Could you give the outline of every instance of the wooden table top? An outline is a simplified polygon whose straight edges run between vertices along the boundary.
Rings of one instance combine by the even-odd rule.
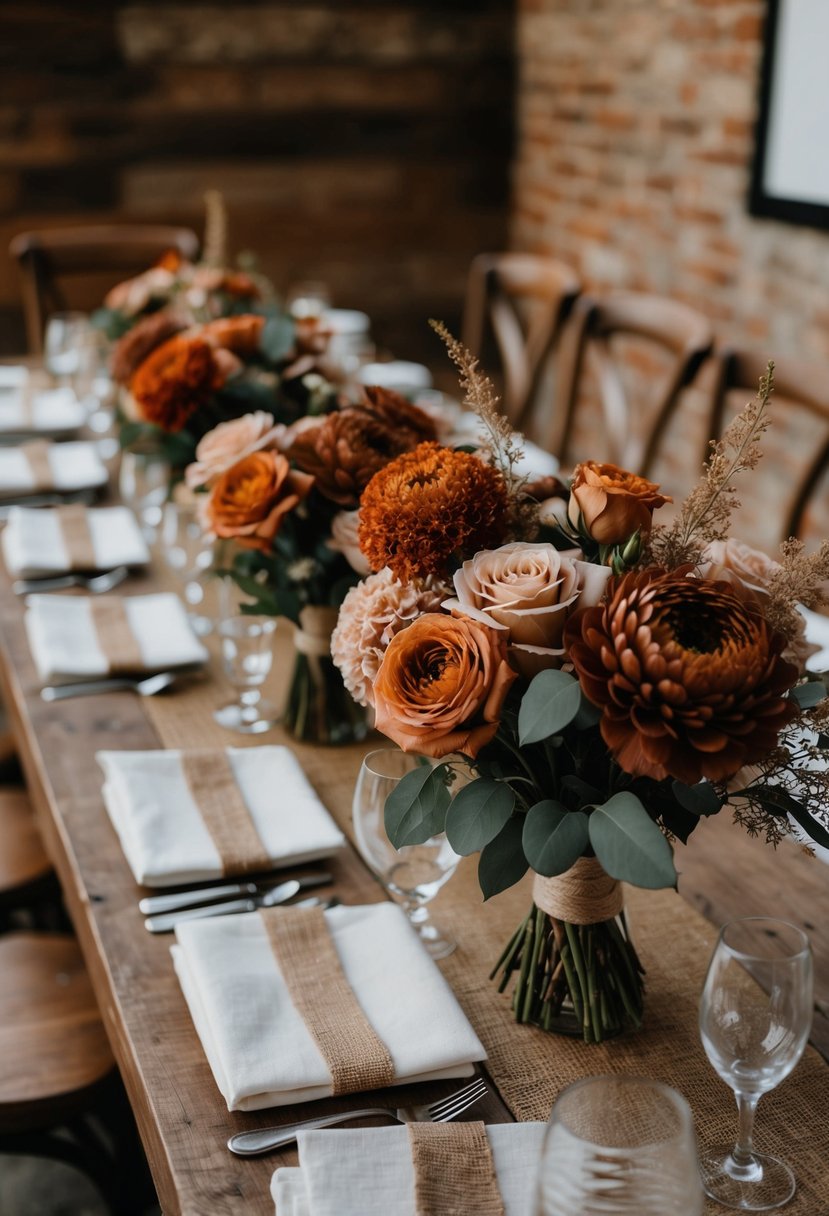
[[[114,1052],[132,1103],[165,1216],[274,1216],[268,1181],[275,1167],[296,1160],[291,1153],[241,1161],[225,1149],[227,1137],[237,1131],[365,1104],[365,1096],[254,1114],[229,1113],[215,1085],[172,968],[169,938],[147,934],[135,904],[143,892],[134,882],[101,800],[101,774],[93,756],[98,749],[145,749],[163,745],[150,717],[157,712],[131,693],[86,697],[48,705],[42,702],[23,626],[23,607],[0,572],[0,679],[41,830],[60,877]],[[826,868],[791,847],[774,853],[749,840],[721,816],[678,854],[682,894],[713,920],[755,912],[783,915],[813,930],[829,920],[829,887]],[[335,750],[296,745],[297,754],[322,798],[340,824],[348,831],[351,795],[361,759],[369,743]],[[172,693],[166,704],[181,706],[181,742],[242,742],[213,726],[204,687],[196,694]],[[336,893],[348,903],[383,899],[383,891],[350,849],[332,863]],[[496,948],[526,913],[527,888],[508,892],[486,905]],[[829,1046],[829,942],[813,933],[818,975],[818,1008],[814,1041],[826,1055]],[[436,908],[475,908],[475,874],[470,858],[440,895]],[[429,1100],[451,1090],[457,1083],[384,1093],[379,1105]],[[497,1094],[470,1115],[494,1121],[513,1118]],[[157,590],[167,579],[153,571],[126,584],[126,593]],[[279,629],[284,636],[277,650],[277,678],[284,680],[290,659],[290,633]],[[516,1050],[526,1049],[529,1041],[523,1028],[516,1027]],[[465,963],[462,950],[451,961],[456,976]],[[212,704],[219,705],[225,691],[217,680]],[[276,730],[264,741],[279,742],[284,737]]]

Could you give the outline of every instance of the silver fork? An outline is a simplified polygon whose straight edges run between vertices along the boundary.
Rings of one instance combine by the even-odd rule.
[[[140,696],[153,696],[169,688],[178,680],[181,673],[166,671],[144,678],[110,677],[92,681],[87,681],[55,686],[46,686],[41,691],[41,698],[48,703],[74,697],[126,690],[137,692]]]
[[[12,588],[15,594],[19,596],[34,593],[54,592],[74,587],[84,588],[94,594],[103,594],[113,589],[127,578],[129,572],[126,566],[119,566],[96,575],[69,574],[60,576],[25,579],[14,582]]]
[[[432,1104],[395,1109],[385,1108],[368,1108],[315,1118],[283,1126],[238,1133],[230,1137],[226,1145],[235,1155],[252,1156],[262,1154],[293,1143],[299,1131],[324,1128],[370,1116],[386,1116],[399,1123],[420,1122],[446,1122],[454,1120],[487,1094],[488,1090],[486,1081],[478,1076],[473,1082],[443,1099]]]

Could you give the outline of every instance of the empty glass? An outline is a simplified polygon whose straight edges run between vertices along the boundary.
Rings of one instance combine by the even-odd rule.
[[[143,533],[149,542],[153,543],[162,519],[163,506],[168,496],[171,468],[169,462],[156,450],[136,450],[123,451],[121,461],[119,479],[119,490],[122,500],[133,509],[141,524]]]
[[[811,1026],[813,1010],[813,971],[811,950],[806,934],[790,923],[760,916],[732,921],[721,930],[706,977],[700,1005],[700,1032],[707,1057],[721,1078],[736,1092],[739,1124],[736,1144],[706,1148],[700,1163],[705,1191],[721,1205],[741,1210],[762,1211],[781,1207],[793,1196],[796,1183],[791,1169],[777,1158],[754,1151],[752,1140],[755,1111],[761,1096],[777,1086],[793,1069],[804,1051]]]
[[[75,387],[77,377],[84,373],[87,367],[90,348],[89,342],[90,322],[83,312],[59,312],[51,315],[47,322],[44,338],[44,361],[47,369],[57,382]]]
[[[364,860],[394,898],[401,903],[426,948],[434,958],[444,958],[454,950],[456,943],[445,935],[431,919],[426,905],[453,874],[460,859],[442,833],[419,845],[402,846],[399,850],[392,845],[385,831],[384,816],[386,799],[406,773],[429,761],[393,748],[383,748],[369,753],[363,760],[353,799],[353,817],[357,847]]]
[[[329,289],[324,282],[313,280],[295,282],[288,290],[286,297],[286,305],[291,315],[298,320],[315,319],[321,317],[324,311],[330,307],[331,301]]]
[[[561,1092],[551,1114],[540,1161],[535,1216],[702,1216],[703,1206],[691,1112],[684,1098],[673,1089],[655,1080],[625,1076],[597,1076],[574,1083]]]
[[[169,502],[164,505],[161,535],[163,556],[166,563],[182,581],[185,601],[188,606],[188,617],[195,632],[201,637],[212,632],[213,623],[209,616],[196,610],[203,608],[205,601],[204,579],[212,564],[212,545],[201,524],[196,504]]]
[[[279,713],[275,706],[261,696],[261,687],[270,672],[272,663],[273,637],[278,623],[274,617],[251,614],[243,611],[244,603],[235,584],[228,578],[222,588],[220,617],[218,627],[224,671],[229,682],[238,693],[237,700],[223,706],[214,712],[214,718],[221,726],[245,734],[257,734],[265,732],[277,724]]]

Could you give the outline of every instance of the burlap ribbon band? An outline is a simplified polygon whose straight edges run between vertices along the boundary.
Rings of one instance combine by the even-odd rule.
[[[259,835],[249,809],[242,796],[229,757],[224,749],[190,749],[181,754],[181,766],[192,796],[219,855],[224,875],[261,871],[271,867],[272,861]]]
[[[97,565],[93,540],[86,507],[81,504],[67,504],[57,508],[56,515],[68,558],[68,565],[70,570],[88,570],[95,569]]]
[[[623,905],[622,889],[620,883],[608,875],[596,858],[582,857],[563,875],[548,878],[535,874],[533,886],[533,897],[535,905],[553,918],[579,925],[600,923],[612,919],[622,911]]]
[[[484,1124],[480,1121],[454,1124],[413,1123],[408,1125],[409,1142],[415,1178],[415,1216],[468,1216],[471,1212],[478,1216],[505,1216],[505,1209],[498,1185],[495,1167]]]
[[[297,651],[307,656],[321,658],[330,656],[331,635],[338,619],[338,609],[318,606],[307,606],[300,612],[300,626],[296,630],[294,636],[294,646]]]
[[[139,644],[131,628],[123,600],[115,596],[103,596],[89,600],[89,607],[94,628],[100,648],[107,662],[109,672],[115,674],[137,672],[142,670],[145,665]]]
[[[345,976],[322,909],[317,907],[271,909],[260,912],[275,956],[292,1001],[316,1044],[330,1072],[333,1095],[371,1090],[388,1086],[394,1082],[394,1066],[387,1048],[369,1022]]]
[[[50,444],[44,440],[35,440],[21,445],[19,449],[23,454],[28,464],[33,483],[34,492],[54,489],[54,478],[49,457]]]

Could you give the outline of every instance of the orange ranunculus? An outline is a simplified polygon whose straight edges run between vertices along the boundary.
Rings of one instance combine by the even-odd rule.
[[[611,545],[623,543],[638,529],[645,536],[650,533],[653,510],[673,501],[670,497],[661,494],[659,486],[638,475],[626,471],[613,464],[588,461],[577,465],[573,476],[569,509],[571,522],[577,527],[581,515],[584,527],[593,540],[602,545]]]
[[[129,382],[137,416],[142,420],[154,424],[169,432],[180,432],[191,418],[206,402],[212,393],[223,385],[227,375],[223,360],[234,360],[227,352],[218,352],[208,341],[184,334],[172,337],[154,350],[140,365]]]
[[[516,675],[507,663],[505,634],[470,619],[427,612],[393,637],[385,652],[374,684],[375,726],[404,749],[438,759],[456,751],[473,758],[496,734],[505,697]]]
[[[257,451],[240,460],[222,475],[213,487],[203,507],[203,520],[207,528],[221,539],[233,539],[243,547],[268,551],[284,517],[307,495],[313,483],[312,477],[292,469],[285,456],[275,451]]]
[[[207,340],[244,358],[252,356],[259,352],[261,335],[265,325],[265,316],[253,314],[241,315],[218,319],[204,325],[201,331],[202,336]]]

